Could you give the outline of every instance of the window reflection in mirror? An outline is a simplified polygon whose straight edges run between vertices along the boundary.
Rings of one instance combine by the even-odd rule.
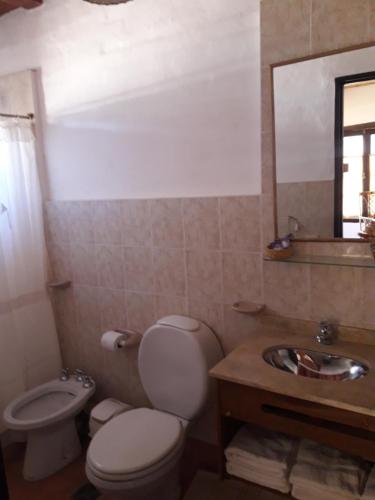
[[[335,237],[355,238],[361,235],[366,236],[366,229],[361,228],[360,217],[369,218],[367,196],[374,188],[374,180],[375,176],[373,159],[375,130],[375,72],[336,78],[336,160],[335,183]]]

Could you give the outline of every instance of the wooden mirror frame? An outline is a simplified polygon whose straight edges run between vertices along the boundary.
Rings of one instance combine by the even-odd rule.
[[[272,117],[272,136],[273,158],[273,166],[272,170],[273,180],[274,211],[275,233],[275,237],[278,238],[278,224],[277,201],[277,187],[276,164],[276,137],[275,114],[274,74],[274,69],[279,67],[316,59],[333,55],[355,51],[375,46],[375,41],[369,43],[361,44],[330,51],[322,52],[312,55],[281,61],[270,65],[271,71],[271,95],[272,105],[271,109]],[[346,243],[350,242],[359,243],[368,243],[366,239],[346,238],[339,237],[337,238],[307,239],[300,239],[296,238],[294,241],[303,243],[316,242]],[[336,118],[335,121],[335,173],[336,171],[339,151],[336,150],[337,129]],[[335,210],[337,201],[335,191]],[[335,230],[336,228],[336,211],[335,213]],[[337,107],[337,102],[335,104]]]

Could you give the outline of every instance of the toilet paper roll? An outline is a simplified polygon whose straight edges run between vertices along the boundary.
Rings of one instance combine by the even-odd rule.
[[[116,351],[122,348],[125,344],[126,339],[126,335],[122,333],[114,331],[107,331],[102,335],[101,340],[101,344],[104,349],[111,351]]]

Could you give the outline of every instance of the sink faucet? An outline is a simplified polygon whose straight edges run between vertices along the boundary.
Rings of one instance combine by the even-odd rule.
[[[320,343],[325,345],[329,345],[333,344],[334,340],[334,329],[332,324],[327,321],[321,321],[319,325],[319,332],[317,336],[316,334],[316,340]]]

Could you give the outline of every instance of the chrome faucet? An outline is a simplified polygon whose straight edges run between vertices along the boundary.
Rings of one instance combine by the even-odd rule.
[[[327,321],[321,321],[319,325],[319,333],[316,337],[317,342],[325,345],[329,345],[333,344],[334,340],[334,329],[332,324]]]
[[[70,377],[70,375],[69,368],[64,368],[61,370],[60,379],[62,381],[68,381]]]
[[[90,388],[94,386],[94,381],[92,377],[90,376],[84,376],[83,379],[83,387],[86,388]]]
[[[75,377],[76,381],[81,382],[84,380],[85,375],[86,375],[84,371],[80,369],[75,369],[73,373],[73,374]]]

